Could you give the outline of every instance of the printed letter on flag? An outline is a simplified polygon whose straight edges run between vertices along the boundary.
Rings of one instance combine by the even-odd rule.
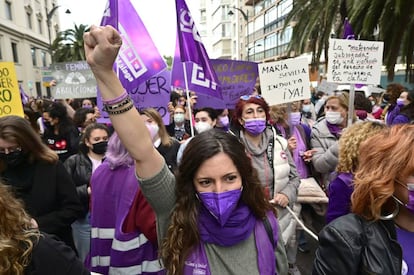
[[[129,92],[134,89],[136,89],[139,85],[166,68],[165,62],[159,53],[149,34],[134,7],[129,0],[109,0],[100,25],[111,25],[119,31],[123,39],[123,43],[113,68],[118,72],[118,76],[125,89]]]
[[[205,94],[216,97],[222,98],[220,86],[217,76],[211,64],[208,56],[195,25],[194,21],[184,0],[176,0],[177,24],[177,31],[178,39],[176,52],[179,52],[179,61],[186,62],[187,72],[182,72],[186,73],[188,81],[188,89],[200,94]],[[175,73],[174,70],[183,71],[179,67],[183,65],[176,61],[177,55],[176,53],[173,69],[173,79],[172,84],[174,85],[179,83],[181,87],[185,88],[180,84],[185,84],[180,79],[181,73]]]

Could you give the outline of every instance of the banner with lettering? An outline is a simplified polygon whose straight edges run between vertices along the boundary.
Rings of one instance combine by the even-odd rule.
[[[139,110],[142,110],[148,108],[153,108],[157,110],[160,114],[162,118],[165,125],[169,125],[170,118],[167,106],[170,99],[171,75],[171,71],[165,70],[160,73],[152,77],[140,85],[139,87],[128,92],[131,98],[134,102],[135,107]],[[102,110],[103,106],[102,102],[101,97],[97,97],[97,104],[101,112],[101,119],[99,119],[99,122],[109,122],[109,116],[106,112]]]
[[[258,64],[259,75],[262,95],[270,105],[285,103],[311,98],[309,75],[309,67],[307,58],[300,57],[298,58],[292,58],[274,62]]]
[[[15,68],[13,62],[0,62],[0,117],[11,115],[16,115],[24,117],[23,107],[18,84]]]
[[[109,0],[100,25],[110,25],[119,31],[123,42],[117,58],[115,62],[114,67],[122,84],[127,91],[131,91],[150,78],[166,68],[166,64],[160,54],[141,19],[133,6],[129,0]]]
[[[56,99],[77,98],[89,98],[97,96],[97,86],[95,78],[89,66],[86,61],[77,61],[71,62],[59,63],[51,64],[50,69],[52,78],[56,81],[56,86],[51,86],[51,91],[52,97]]]
[[[330,39],[328,53],[328,69],[327,74],[329,82],[356,84],[372,84],[376,85],[380,84],[383,50],[383,42],[372,41],[337,39]]]
[[[221,100],[217,98],[201,94],[197,94],[198,98],[197,101],[196,108],[209,107],[220,109],[234,109],[236,103],[242,95],[250,95],[253,91],[258,75],[258,67],[256,62],[220,59],[211,59],[211,64],[220,82],[223,99]]]

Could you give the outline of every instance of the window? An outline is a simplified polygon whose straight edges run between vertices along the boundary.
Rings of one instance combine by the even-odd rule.
[[[39,33],[42,34],[43,34],[42,21],[40,20],[38,20],[38,25]]]
[[[12,4],[11,0],[5,0],[5,13],[6,19],[11,20],[13,19],[12,12]]]
[[[20,62],[19,61],[18,54],[18,49],[17,45],[18,47],[17,43],[13,42],[11,44],[13,57],[13,61],[16,63]]]
[[[35,47],[31,47],[31,51],[32,61],[33,66],[37,66],[36,50],[36,49]]]
[[[45,67],[47,66],[46,59],[46,55],[48,54],[44,51],[41,51],[41,54],[42,66]]]
[[[0,60],[4,59],[3,58],[2,53],[2,48],[3,42],[2,44],[3,40],[3,38],[4,37],[0,36]]]
[[[30,5],[26,5],[28,6],[25,6],[26,15],[27,27],[32,30],[33,28],[33,23],[32,25],[33,20],[32,18],[33,10],[31,6]]]

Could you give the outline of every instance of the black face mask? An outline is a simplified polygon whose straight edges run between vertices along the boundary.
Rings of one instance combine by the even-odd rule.
[[[93,152],[97,154],[101,154],[99,155],[105,154],[105,153],[107,149],[108,142],[106,141],[101,141],[103,142],[99,142],[91,145],[93,146],[92,151]]]
[[[0,159],[4,161],[7,165],[9,167],[14,167],[20,164],[25,160],[25,156],[22,151],[16,151],[12,152],[8,153],[10,154],[0,153]]]
[[[390,95],[388,94],[384,94],[383,96],[383,100],[386,102],[388,102],[390,99]]]

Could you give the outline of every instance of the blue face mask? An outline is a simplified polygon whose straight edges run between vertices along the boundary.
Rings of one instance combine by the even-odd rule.
[[[241,196],[242,189],[233,190],[220,193],[208,192],[199,192],[198,196],[200,200],[204,206],[218,222],[222,226],[224,226],[234,210],[237,206],[239,200]]]

